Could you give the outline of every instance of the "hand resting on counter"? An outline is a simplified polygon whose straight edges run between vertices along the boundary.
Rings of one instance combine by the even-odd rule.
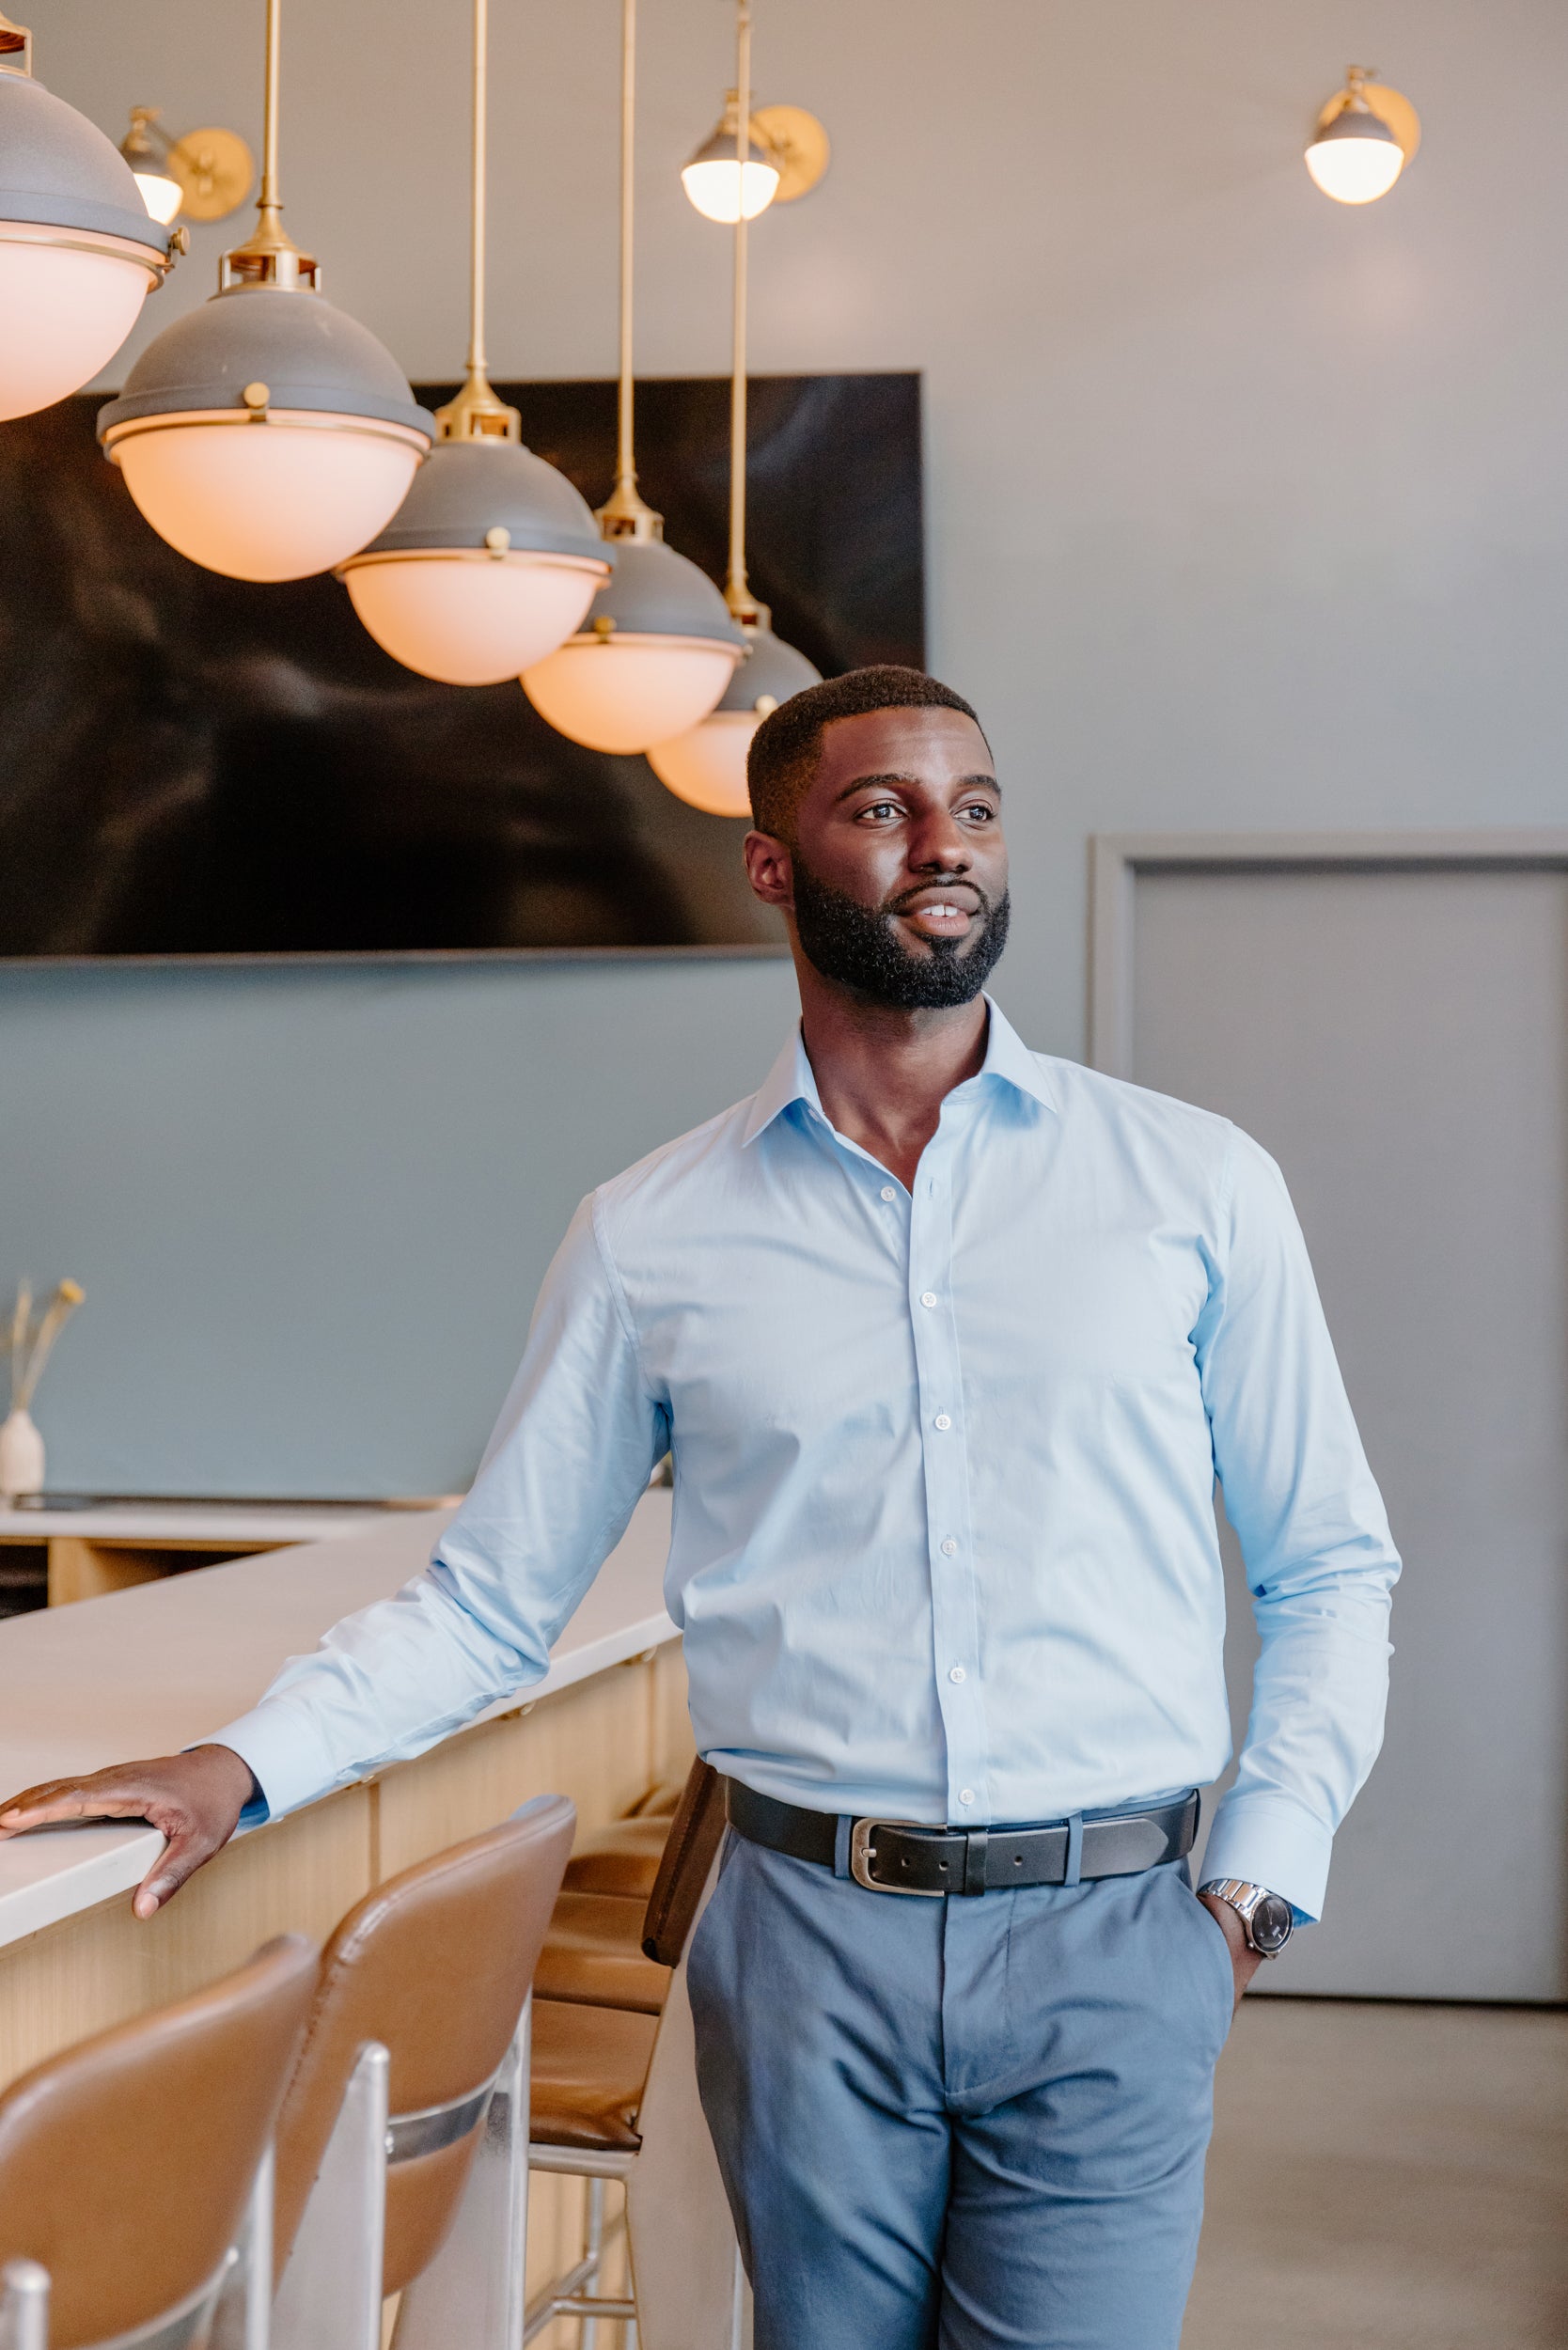
[[[228,1747],[204,1744],[183,1754],[117,1765],[83,1777],[57,1778],[28,1789],[0,1806],[0,1840],[52,1824],[89,1820],[145,1820],[166,1838],[165,1847],[133,1895],[133,1907],[137,1918],[149,1919],[231,1838],[244,1807],[258,1793],[249,1766]]]

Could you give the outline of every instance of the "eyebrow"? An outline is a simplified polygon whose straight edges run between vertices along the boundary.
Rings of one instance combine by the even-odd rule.
[[[906,772],[888,772],[856,776],[847,783],[836,796],[836,805],[862,789],[904,785],[917,785],[922,778]],[[959,778],[959,789],[967,790],[979,787],[988,789],[1000,797],[1001,788],[995,775],[988,772],[980,772]]]

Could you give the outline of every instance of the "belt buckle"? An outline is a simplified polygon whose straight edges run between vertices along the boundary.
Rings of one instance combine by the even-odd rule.
[[[899,1896],[943,1900],[946,1896],[942,1888],[930,1888],[889,1883],[875,1878],[870,1872],[870,1865],[875,1856],[874,1839],[876,1832],[883,1828],[923,1828],[929,1824],[887,1819],[862,1818],[853,1822],[850,1850],[851,1873],[855,1882],[867,1889]]]

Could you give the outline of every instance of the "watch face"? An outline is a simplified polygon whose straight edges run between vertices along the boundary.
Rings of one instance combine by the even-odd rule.
[[[1250,1919],[1250,1933],[1253,1945],[1260,1952],[1272,1955],[1282,1949],[1291,1936],[1294,1924],[1294,1914],[1290,1903],[1278,1894],[1266,1893],[1257,1904]]]

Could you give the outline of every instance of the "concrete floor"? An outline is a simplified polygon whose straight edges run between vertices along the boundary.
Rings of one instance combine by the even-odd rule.
[[[1276,2350],[1561,2350],[1568,2342],[1568,2013],[1308,2000],[1276,1997],[1246,2000],[1219,2069],[1203,2239],[1182,2350],[1235,2350],[1246,2342]]]

